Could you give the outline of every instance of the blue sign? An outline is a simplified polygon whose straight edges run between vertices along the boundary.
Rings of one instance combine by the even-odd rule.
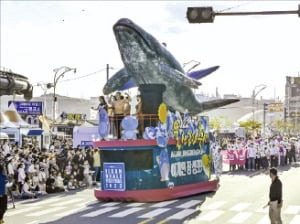
[[[121,191],[125,191],[125,164],[123,163],[103,163],[103,174],[102,178],[104,190]]]
[[[81,141],[81,146],[84,147],[92,147],[93,146],[93,142],[91,141]]]
[[[8,104],[8,106],[10,106],[12,102],[14,103],[16,109],[19,114],[32,115],[42,115],[43,113],[43,102],[39,101],[33,102],[19,101],[9,101]]]

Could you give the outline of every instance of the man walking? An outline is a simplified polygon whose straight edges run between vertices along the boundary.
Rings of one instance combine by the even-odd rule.
[[[273,167],[273,168],[270,169],[270,175],[272,182],[270,187],[270,191],[269,196],[270,199],[268,203],[265,207],[269,205],[269,216],[271,223],[272,224],[282,224],[281,216],[282,200],[282,184],[277,175],[277,169]]]

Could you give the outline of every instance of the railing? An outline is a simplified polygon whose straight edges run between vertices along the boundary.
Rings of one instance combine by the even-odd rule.
[[[136,115],[131,115],[134,116],[138,119],[138,121],[139,123],[137,129],[138,133],[137,137],[140,139],[144,138],[143,137],[143,133],[145,129],[145,127],[151,127],[149,126],[155,127],[157,126],[158,120],[158,115],[156,114],[140,114]],[[111,139],[121,139],[122,134],[122,130],[121,123],[122,119],[127,116],[121,115],[116,115],[114,116],[109,116],[110,127],[110,131],[109,136]]]

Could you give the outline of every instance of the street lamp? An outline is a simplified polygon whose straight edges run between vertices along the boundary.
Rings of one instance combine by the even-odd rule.
[[[263,84],[262,84],[255,86],[252,92],[252,98],[253,112],[252,110],[253,114],[253,122],[255,119],[254,120],[255,108],[255,98],[260,92],[264,90],[267,86]],[[256,91],[257,88],[260,88],[257,92]]]
[[[56,100],[57,102],[56,93],[56,86],[59,79],[64,77],[64,75],[66,72],[73,71],[75,74],[76,72],[76,68],[72,68],[65,66],[64,66],[57,68],[53,69],[53,72],[55,72],[53,84],[54,91],[53,94],[53,110],[52,117],[53,115],[52,124],[52,128],[54,132],[54,126],[56,115]],[[62,71],[60,75],[57,74],[61,71]]]
[[[46,117],[46,98],[47,90],[53,87],[53,84],[51,83],[44,83],[40,82],[36,85],[42,88],[41,89],[43,90],[44,99],[43,112],[44,117]]]

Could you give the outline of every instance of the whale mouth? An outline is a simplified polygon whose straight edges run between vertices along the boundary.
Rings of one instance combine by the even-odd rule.
[[[121,19],[113,26],[113,30],[118,41],[119,40],[122,38],[122,33],[128,33],[137,35],[140,39],[142,39],[144,43],[149,49],[150,50],[152,50],[152,48],[149,42],[141,32],[140,30],[139,32],[139,27],[132,22],[131,20],[127,19]]]

